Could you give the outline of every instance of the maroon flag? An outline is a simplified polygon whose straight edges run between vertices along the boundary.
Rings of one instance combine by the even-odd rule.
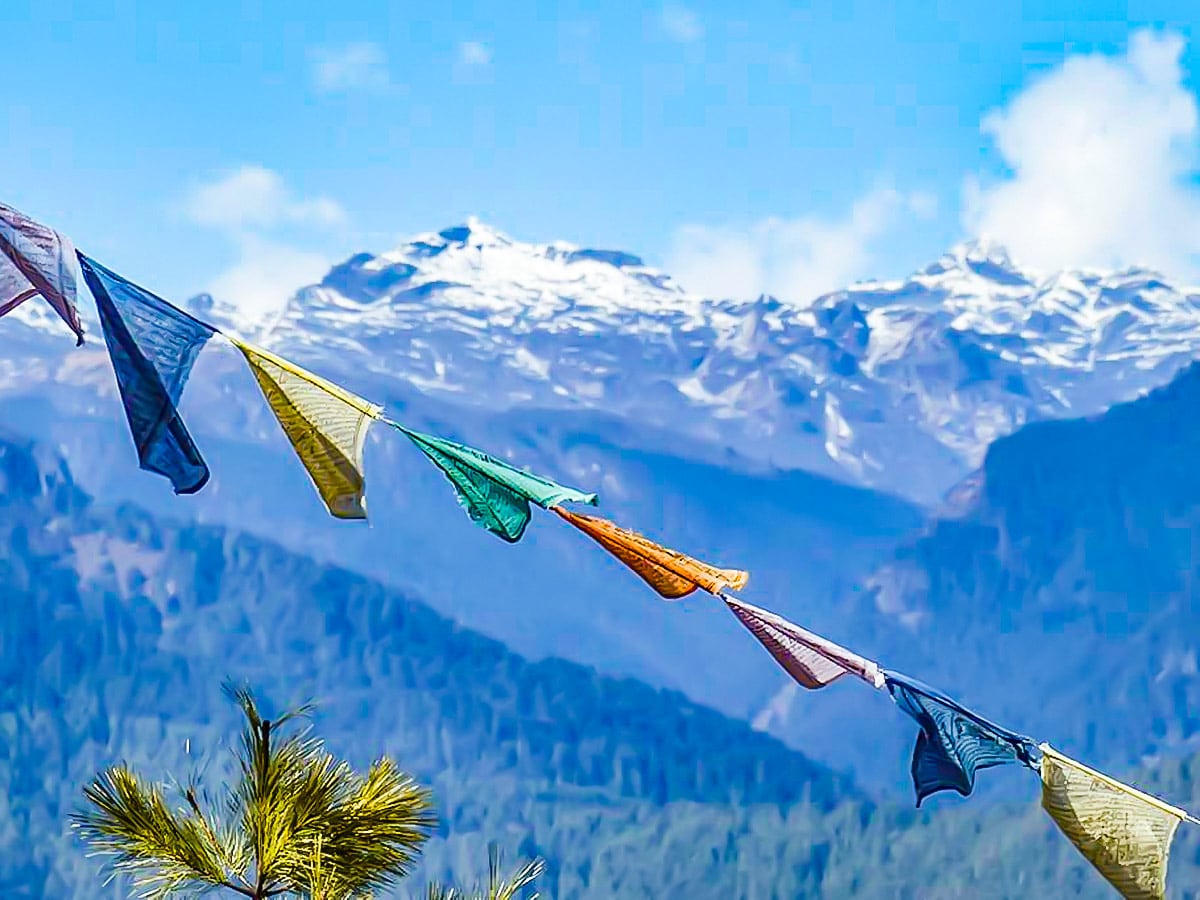
[[[847,674],[853,674],[880,689],[884,684],[883,674],[877,664],[767,611],[722,594],[722,599],[741,622],[764,646],[776,660],[799,684],[808,689],[819,689]]]
[[[75,251],[69,239],[55,231],[32,220],[13,208],[0,204],[0,317],[35,295],[41,295],[75,333],[79,344],[83,344],[83,331],[76,306]]]

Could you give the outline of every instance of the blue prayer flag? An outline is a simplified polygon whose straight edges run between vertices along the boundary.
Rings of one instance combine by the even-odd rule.
[[[209,479],[209,470],[176,409],[195,359],[205,342],[216,332],[162,299],[78,253],[83,275],[97,303],[101,325],[142,469],[168,477],[178,495],[199,491]]]
[[[911,771],[919,807],[924,798],[939,791],[951,789],[966,797],[972,792],[977,769],[1018,762],[1031,766],[1038,755],[1036,745],[1031,739],[1007,730],[982,718],[941,693],[917,681],[893,672],[885,672],[884,677],[889,691],[900,709],[915,720],[921,729],[913,753]]]

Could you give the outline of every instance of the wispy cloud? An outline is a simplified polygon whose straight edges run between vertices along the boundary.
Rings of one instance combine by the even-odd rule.
[[[183,206],[184,215],[197,224],[220,228],[270,227],[284,224],[335,225],[342,223],[346,217],[345,211],[332,199],[321,196],[308,198],[295,196],[278,173],[260,166],[247,165],[196,186],[186,196]]]
[[[319,91],[329,93],[378,90],[387,88],[391,82],[387,56],[380,44],[369,42],[357,42],[334,48],[319,48],[311,52],[312,75],[314,83]]]
[[[991,138],[1012,175],[987,185],[972,176],[965,184],[964,225],[969,232],[999,239],[1019,262],[1047,270],[1078,266],[1109,267],[1141,263],[1181,277],[1198,275],[1195,236],[1200,225],[1200,197],[1194,185],[1197,136],[1197,100],[1184,84],[1180,58],[1185,43],[1179,36],[1143,30],[1133,35],[1126,53],[1120,56],[1088,55],[1068,58],[1063,65],[1020,93],[1004,108],[986,116],[981,129]]]
[[[460,43],[458,47],[458,62],[461,66],[470,67],[482,67],[487,66],[491,63],[493,54],[491,48],[482,42],[473,40]]]
[[[237,250],[237,260],[206,287],[211,293],[251,314],[265,314],[279,308],[297,288],[319,279],[332,263],[326,254],[306,249],[296,235],[305,231],[326,237],[330,229],[343,226],[349,219],[344,209],[329,197],[299,197],[277,172],[261,166],[248,165],[219,175],[192,188],[184,197],[180,207],[183,215],[194,224],[221,232]]]
[[[929,218],[936,213],[936,199],[924,193],[902,193],[888,186],[870,190],[855,202],[846,216],[833,220],[810,216],[791,218],[770,217],[745,227],[685,225],[674,233],[666,269],[688,290],[706,297],[744,299],[766,293],[794,303],[807,303],[821,295],[844,286],[867,273],[874,245],[907,217]]]
[[[680,4],[670,3],[661,9],[660,22],[664,32],[670,39],[680,43],[694,43],[701,40],[704,36],[704,27],[698,15],[692,10]]]

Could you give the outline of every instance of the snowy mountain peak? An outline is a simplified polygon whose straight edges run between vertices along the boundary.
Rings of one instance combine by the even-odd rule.
[[[399,248],[381,255],[359,254],[334,267],[321,283],[301,290],[285,309],[279,323],[269,329],[272,333],[319,319],[344,331],[348,315],[374,328],[418,314],[436,319],[448,315],[467,328],[512,326],[519,321],[583,321],[575,313],[585,309],[587,318],[640,317],[696,308],[700,301],[679,288],[668,276],[644,264],[640,258],[620,251],[581,248],[564,242],[533,244],[516,240],[472,217],[465,224],[417,235]]]
[[[1200,299],[1174,290],[1145,272],[1059,273],[1046,279],[1020,269],[994,240],[965,241],[905,280],[863,282],[799,308],[764,295],[753,301],[710,300],[686,292],[667,275],[627,252],[583,248],[565,242],[525,243],[473,218],[464,224],[419,235],[384,255],[358,254],[332,269],[321,283],[302,289],[259,340],[334,373],[352,360],[355,385],[376,377],[385,391],[398,379],[419,392],[470,405],[585,410],[631,419],[773,465],[804,468],[930,500],[977,463],[988,443],[1033,419],[1095,412],[1168,379],[1200,346]],[[929,481],[898,475],[918,471]]]
[[[1014,264],[1005,247],[996,241],[984,237],[959,243],[944,254],[935,262],[921,270],[918,275],[936,277],[952,274],[969,277],[977,277],[985,280],[1008,285],[1031,285],[1039,279],[1032,273],[1023,271]]]
[[[270,347],[374,400],[420,397],[498,412],[508,409],[590,412],[656,432],[678,454],[686,446],[705,459],[733,452],[757,465],[807,469],[931,502],[980,461],[988,444],[1031,420],[1092,414],[1164,383],[1200,349],[1200,294],[1179,291],[1148,271],[1064,272],[1042,278],[1021,270],[994,241],[964,242],[909,278],[859,283],[800,308],[764,295],[753,301],[710,300],[686,292],[667,275],[624,251],[521,242],[473,218],[460,225],[417,235],[389,253],[359,253],[333,267],[319,283],[300,289],[273,320],[253,325],[220,298],[198,295],[187,304],[193,314]],[[43,334],[58,327],[43,304],[27,303],[13,313]],[[27,380],[29,367],[16,358],[10,364],[13,386]]]
[[[259,319],[252,315],[247,315],[235,305],[206,292],[192,296],[181,305],[184,311],[202,321],[230,331],[234,333],[253,333],[258,327]]]
[[[557,260],[567,265],[584,262],[606,263],[617,268],[646,268],[639,257],[620,251],[582,248],[561,240],[543,245],[526,243],[516,240],[500,230],[472,216],[463,224],[416,236],[396,250],[378,257],[374,267],[380,268],[399,262],[411,262],[415,259],[425,260],[445,256],[452,259],[465,257],[471,262],[473,255],[504,256],[515,258]]]
[[[488,225],[474,216],[469,216],[464,224],[446,228],[437,233],[437,238],[449,244],[456,244],[478,248],[483,247],[508,246],[514,243],[512,239],[498,229]]]
[[[1011,269],[1016,268],[1005,246],[996,239],[988,237],[979,237],[960,242],[951,249],[948,255],[968,263],[990,262]]]

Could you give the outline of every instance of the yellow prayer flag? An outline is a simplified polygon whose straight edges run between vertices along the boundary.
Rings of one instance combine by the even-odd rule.
[[[622,528],[607,520],[555,507],[554,511],[593,539],[641,577],[665,599],[678,599],[692,592],[698,587],[715,594],[727,586],[738,591],[748,583],[749,573],[740,570],[716,568],[685,555],[661,546],[635,532]]]
[[[1041,774],[1043,783],[1042,805],[1063,832],[1096,869],[1125,897],[1141,900],[1160,900],[1165,897],[1168,857],[1175,830],[1187,814],[1131,787],[1106,776],[1062,755],[1046,744],[1042,744]]]
[[[365,438],[371,421],[380,414],[381,408],[263,349],[231,339],[245,357],[266,399],[331,514],[339,519],[366,519],[365,483],[362,460]]]

